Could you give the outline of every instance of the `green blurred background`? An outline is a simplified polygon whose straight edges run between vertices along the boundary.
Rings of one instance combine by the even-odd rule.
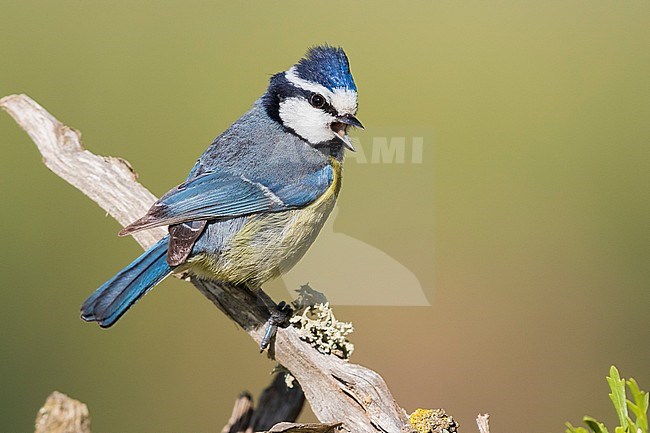
[[[614,421],[604,378],[611,363],[650,388],[650,236],[648,225],[650,214],[650,2],[612,2],[288,2],[282,3],[182,1],[150,2],[0,1],[0,95],[26,92],[64,122],[82,131],[90,151],[127,158],[140,174],[140,180],[159,196],[182,179],[202,150],[264,91],[269,75],[291,66],[310,45],[326,42],[346,47],[360,92],[360,118],[368,128],[355,133],[365,148],[379,130],[406,135],[425,128],[423,164],[364,164],[349,160],[335,230],[378,248],[410,269],[426,292],[430,307],[336,307],[338,317],[356,324],[354,361],[381,372],[399,402],[409,411],[419,407],[444,407],[470,432],[477,412],[491,412],[493,431],[559,432],[567,419],[575,423],[586,413]],[[0,295],[0,432],[30,432],[37,409],[52,390],[60,390],[89,404],[96,433],[191,433],[219,431],[242,388],[257,394],[268,382],[272,363],[257,353],[254,343],[187,283],[168,279],[109,332],[78,320],[78,307],[88,294],[140,252],[135,242],[115,236],[119,226],[88,199],[47,170],[28,138],[4,112],[0,117],[1,288]],[[328,250],[329,260],[364,265],[364,257]]]

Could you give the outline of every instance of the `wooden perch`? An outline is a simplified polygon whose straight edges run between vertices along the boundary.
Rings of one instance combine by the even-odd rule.
[[[281,423],[274,426],[268,433],[333,433],[338,432],[341,425],[340,423],[318,424],[301,424],[285,423]]]
[[[349,363],[331,355],[323,355],[301,339],[296,329],[289,327],[278,332],[274,346],[275,359],[290,371],[300,384],[317,418],[324,423],[342,423],[345,430],[356,433],[371,433],[382,432],[395,433],[412,431],[405,411],[396,403],[384,381],[377,373],[361,366]],[[136,180],[136,176],[128,162],[119,158],[97,156],[84,149],[79,132],[61,123],[37,103],[25,95],[10,95],[0,100],[0,104],[29,135],[36,144],[47,167],[88,196],[123,226],[144,215],[156,198]],[[238,324],[259,344],[269,312],[250,291],[243,291],[234,286],[193,278],[192,283],[225,314]],[[142,247],[147,248],[167,233],[164,228],[158,228],[133,235]],[[264,292],[260,290],[260,297],[270,305],[274,304]]]
[[[90,419],[88,409],[85,404],[73,399],[62,393],[54,391],[47,399],[44,405],[38,412],[35,424],[35,433],[90,433]]]
[[[286,383],[286,372],[278,372],[274,377],[271,383],[262,393],[259,399],[257,407],[254,407],[251,395],[246,392],[242,393],[236,401],[230,418],[226,426],[222,429],[221,433],[250,433],[269,430],[280,423],[292,422],[296,420],[303,406],[305,398],[300,386],[296,383],[290,389]]]
[[[287,373],[281,372],[276,374],[272,382],[262,393],[259,398],[257,406],[252,415],[250,424],[246,432],[248,433],[271,429],[275,425],[282,422],[294,422],[298,417],[304,404],[305,399],[304,394],[299,384],[295,382],[291,388],[287,387],[286,378]]]
[[[243,392],[236,400],[231,416],[227,423],[220,432],[222,433],[246,433],[250,423],[254,409],[252,396],[247,392]]]
[[[479,431],[479,433],[490,433],[489,422],[489,414],[479,414],[477,417],[476,421]]]
[[[262,401],[269,389],[271,394],[287,392],[279,384],[278,377],[284,386],[284,374],[278,374],[270,386],[264,391],[260,400],[261,404],[258,410],[258,421],[251,422],[253,411],[252,398],[246,392],[237,400],[232,416],[227,426],[223,428],[222,433],[247,433],[262,432],[255,426],[266,423],[270,425],[261,433],[332,433],[337,431],[341,423],[319,424],[297,424],[289,422],[276,422],[274,421],[288,414],[280,409],[280,413],[273,413],[273,409],[277,409],[277,403],[266,407]],[[87,406],[83,403],[55,390],[47,399],[43,407],[38,411],[35,424],[35,433],[90,433],[90,418]],[[296,399],[295,397],[303,395],[299,388],[291,392],[290,403],[285,406],[291,410],[300,410],[304,398]],[[285,419],[295,420],[297,413],[291,415]]]

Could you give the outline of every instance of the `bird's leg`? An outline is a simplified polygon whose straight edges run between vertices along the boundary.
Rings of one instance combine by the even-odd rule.
[[[290,319],[293,315],[294,311],[290,304],[284,301],[277,304],[261,289],[245,284],[243,286],[255,295],[260,306],[264,306],[269,312],[269,317],[266,322],[264,334],[260,344],[260,352],[262,352],[270,346],[277,332],[278,328],[287,328],[290,324]]]
[[[276,335],[278,327],[285,328],[290,325],[290,319],[293,314],[293,309],[289,304],[282,300],[280,303],[269,308],[270,316],[266,323],[266,329],[260,345],[260,352],[264,351],[269,345],[271,341]]]
[[[264,292],[258,289],[257,290],[249,288],[252,292],[257,294],[258,301],[269,310],[270,316],[266,323],[265,333],[261,342],[260,347],[261,351],[265,350],[270,344],[277,332],[278,327],[284,328],[290,325],[290,319],[296,311],[300,311],[317,304],[326,304],[328,301],[324,294],[315,290],[306,283],[297,290],[298,294],[298,298],[290,304],[283,301],[278,305]]]

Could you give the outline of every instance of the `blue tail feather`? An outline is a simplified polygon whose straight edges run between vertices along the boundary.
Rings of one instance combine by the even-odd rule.
[[[173,271],[166,261],[168,237],[165,237],[123,269],[100,287],[85,301],[81,308],[81,318],[87,321],[97,321],[102,328],[110,327],[134,304],[151,289]]]

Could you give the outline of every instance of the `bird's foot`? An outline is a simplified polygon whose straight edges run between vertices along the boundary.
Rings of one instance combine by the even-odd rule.
[[[278,327],[285,328],[290,325],[290,319],[294,312],[292,307],[286,302],[283,301],[270,309],[271,314],[266,323],[266,329],[260,345],[260,352],[262,352],[267,348],[268,348],[271,341],[276,335]]]

